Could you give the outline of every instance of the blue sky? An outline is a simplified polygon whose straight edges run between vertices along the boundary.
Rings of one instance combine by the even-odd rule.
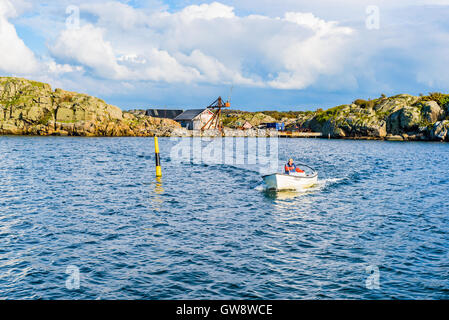
[[[418,94],[436,91],[449,92],[449,75],[446,71],[449,64],[449,0],[398,0],[394,2],[381,0],[315,1],[298,0],[170,1],[154,0],[114,1],[92,0],[52,1],[0,0],[0,75],[17,76],[48,82],[54,87],[95,95],[123,109],[152,107],[183,108],[206,106],[220,94],[227,98],[232,90],[232,106],[242,110],[304,110],[330,107],[350,102],[357,98],[376,98],[382,94],[391,95],[402,93]]]

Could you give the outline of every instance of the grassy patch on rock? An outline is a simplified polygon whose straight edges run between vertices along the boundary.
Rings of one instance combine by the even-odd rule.
[[[316,119],[318,122],[323,123],[334,117],[336,117],[340,112],[342,110],[347,106],[345,105],[341,105],[329,109],[325,111],[323,111],[320,109],[317,110]]]
[[[449,105],[449,94],[445,94],[438,92],[432,92],[428,94],[428,95],[420,97],[420,101],[424,102],[427,101],[435,101],[442,107]]]

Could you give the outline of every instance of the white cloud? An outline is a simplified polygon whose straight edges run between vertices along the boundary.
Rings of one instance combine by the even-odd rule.
[[[95,25],[84,23],[79,30],[63,30],[50,48],[50,52],[59,61],[81,65],[92,71],[97,76],[109,79],[159,81],[170,83],[202,83],[225,84],[235,83],[239,85],[285,89],[302,89],[314,82],[319,75],[334,73],[343,62],[339,53],[353,31],[346,27],[340,27],[337,22],[321,20],[310,13],[289,12],[282,18],[272,18],[265,16],[236,16],[233,7],[216,2],[210,4],[192,5],[173,13],[162,11],[148,13],[120,3],[112,2],[101,5],[89,4],[80,7],[98,18]]]
[[[125,67],[118,64],[112,45],[107,41],[105,41],[103,37],[105,30],[97,27],[87,24],[77,29],[67,29],[62,32],[54,44],[49,48],[54,57],[58,58],[68,63],[79,64],[91,69],[97,75],[105,78],[120,79],[125,77],[128,71]]]
[[[228,68],[216,58],[206,55],[198,49],[196,49],[189,55],[178,54],[177,58],[180,62],[193,68],[199,72],[200,79],[205,82],[209,82],[215,84],[228,84],[237,83],[252,86],[263,86],[262,82],[257,80],[243,77],[240,73],[234,72]]]
[[[353,33],[353,29],[338,26],[338,23],[333,21],[327,22],[314,16],[310,13],[289,12],[285,14],[284,21],[288,21],[313,30],[313,34],[302,41],[297,41],[283,47],[284,49],[279,51],[277,59],[282,62],[282,70],[275,79],[269,82],[269,86],[280,89],[301,89],[313,84],[320,75],[329,75],[341,72],[345,64],[345,56],[344,58],[346,40],[345,36],[349,36]]]
[[[288,11],[312,12],[318,16],[332,19],[345,20],[364,20],[366,7],[373,5],[378,6],[382,12],[393,10],[401,10],[413,6],[424,6],[449,5],[449,0],[358,0],[347,0],[343,1],[327,0],[317,0],[313,1],[309,0],[247,0],[243,1],[239,0],[227,0],[228,5],[232,5],[237,7],[241,10],[250,11],[256,14],[271,16],[282,15]]]
[[[49,61],[45,64],[47,68],[48,72],[54,75],[58,75],[66,73],[81,72],[83,72],[83,68],[80,66],[74,66],[67,64],[58,64],[54,61],[53,60]]]
[[[80,5],[81,11],[90,13],[98,16],[100,20],[96,23],[100,25],[105,25],[110,27],[117,26],[124,30],[129,30],[136,27],[143,27],[146,23],[148,18],[144,11],[140,10],[136,10],[130,6],[119,2],[107,2],[105,3],[84,3]]]
[[[117,93],[118,88],[137,88],[146,94],[146,86],[159,89],[164,87],[169,98],[182,88],[188,96],[192,90],[217,88],[234,84],[242,88],[287,89],[307,89],[314,92],[352,92],[355,97],[365,90],[369,92],[403,90],[425,86],[440,88],[449,84],[449,77],[442,71],[447,63],[447,38],[449,26],[444,18],[444,8],[430,6],[449,5],[449,0],[400,0],[393,2],[385,0],[347,0],[344,6],[332,0],[248,0],[244,1],[226,0],[208,3],[193,0],[177,2],[169,6],[157,0],[147,1],[73,0],[50,1],[43,4],[29,0],[16,0],[12,2],[0,0],[0,20],[5,27],[0,32],[0,71],[13,74],[28,74],[34,78],[51,79],[53,83],[64,84],[73,89],[97,87],[99,92]],[[81,11],[81,29],[67,30],[65,24],[67,5],[78,5]],[[367,5],[378,5],[380,9],[380,30],[366,30],[365,23]],[[25,39],[29,47],[38,49],[34,54],[18,36],[13,24],[20,25],[19,34],[33,30]],[[33,33],[45,40],[48,51],[33,38]],[[282,95],[301,94],[293,90]]]
[[[417,67],[417,72],[416,79],[418,83],[421,83],[430,87],[445,88],[449,88],[449,75],[446,71],[449,64],[449,49],[447,45],[449,38],[449,34],[433,34],[431,38],[432,44],[427,46],[417,46],[416,50],[420,52],[420,60]]]
[[[133,55],[129,56],[123,56],[119,59],[123,62],[126,62],[129,72],[128,77],[124,77],[124,80],[146,80],[158,82],[158,81],[169,82],[177,82],[190,83],[198,79],[199,73],[196,69],[181,65],[179,62],[166,51],[153,48],[142,56]]]
[[[197,19],[212,20],[219,18],[225,18],[227,19],[235,17],[234,8],[217,2],[214,2],[210,4],[192,5],[185,8],[174,16],[177,16],[183,20],[189,22]]]
[[[33,53],[24,43],[19,37],[13,24],[8,21],[9,18],[13,18],[17,15],[17,11],[10,1],[2,0],[0,3],[0,69],[4,72],[18,74],[25,74],[34,72],[38,67],[38,63]]]
[[[8,74],[32,77],[36,78],[46,74],[51,75],[60,75],[65,73],[82,72],[82,67],[71,66],[67,64],[61,65],[50,59],[45,61],[36,56],[32,50],[28,48],[22,39],[18,35],[14,26],[8,19],[16,18],[19,14],[32,8],[31,3],[21,0],[16,0],[13,2],[6,0],[0,0],[0,70]]]
[[[24,0],[13,0],[14,8],[15,13],[18,15],[24,14],[23,13],[31,10],[33,6],[33,5],[30,1]],[[8,0],[4,1],[7,2],[7,1]]]

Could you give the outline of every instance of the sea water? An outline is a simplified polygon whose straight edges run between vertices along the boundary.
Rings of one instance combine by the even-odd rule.
[[[173,159],[172,152],[180,140],[159,138],[163,177],[156,180],[153,138],[8,137],[0,137],[0,299],[333,299],[449,299],[449,144],[428,142],[418,143],[313,139],[277,139],[276,155],[278,170],[290,158],[313,167],[320,173],[318,185],[301,192],[266,192],[261,177],[265,164],[243,161],[211,162]],[[236,138],[250,146],[250,138]]]

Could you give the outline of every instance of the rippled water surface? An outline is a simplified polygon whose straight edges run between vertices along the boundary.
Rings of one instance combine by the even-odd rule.
[[[259,169],[252,165],[206,164],[173,161],[169,155],[176,141],[159,139],[164,176],[160,182],[154,178],[154,144],[151,138],[0,137],[0,298],[17,299],[240,299],[301,299],[305,298],[378,299],[430,299],[449,298],[449,144],[307,139],[279,139],[279,158],[283,161],[290,157],[313,166],[319,171],[319,185],[305,193],[270,193],[263,191]],[[72,291],[66,286],[68,265],[80,268],[80,288]],[[379,270],[379,288],[374,280]]]

